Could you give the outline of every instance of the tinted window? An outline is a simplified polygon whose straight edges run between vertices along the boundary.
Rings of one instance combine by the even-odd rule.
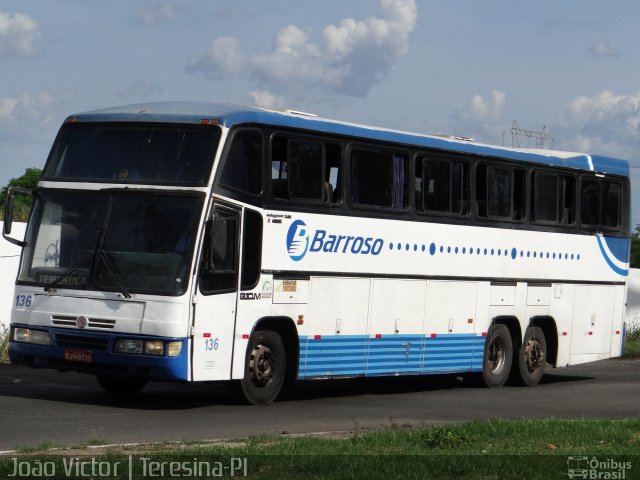
[[[153,194],[126,190],[81,191],[43,190],[39,193],[27,234],[27,246],[24,251],[19,281],[45,285],[55,281],[58,286],[118,291],[123,285],[128,291],[177,295],[185,292],[189,279],[189,268],[203,198],[197,196],[168,194]]]
[[[262,191],[263,175],[262,134],[257,131],[240,131],[235,134],[232,141],[231,146],[227,154],[219,184],[238,190],[256,195]]]
[[[262,217],[259,212],[250,209],[246,209],[244,214],[243,235],[242,265],[241,286],[242,289],[251,289],[255,287],[259,281],[261,270],[262,235],[263,227]]]
[[[558,175],[539,173],[534,173],[534,183],[533,194],[534,198],[533,213],[535,222],[550,222],[557,223],[559,219],[560,193],[559,184],[559,179]]]
[[[355,149],[351,152],[350,161],[350,182],[349,197],[352,204],[357,205],[404,209],[408,204],[407,197],[407,156],[386,152]]]
[[[583,225],[607,229],[617,229],[620,225],[621,187],[618,183],[603,179],[595,178],[583,178],[581,184],[581,209],[580,218]]]
[[[324,194],[324,158],[323,145],[319,143],[303,141],[291,140],[288,143],[288,153],[287,157],[289,170],[288,183],[288,193],[291,198],[323,200]]]
[[[617,228],[620,223],[619,215],[620,209],[620,203],[621,189],[619,184],[607,182],[603,182],[602,189],[603,190],[602,201],[601,226],[609,228]]]
[[[238,212],[218,207],[214,211],[211,218],[207,221],[200,273],[200,288],[203,293],[218,293],[236,290],[237,278],[237,260],[239,231]]]
[[[419,156],[416,160],[416,187],[418,191],[416,206],[418,211],[426,211],[448,213],[459,215],[466,215],[468,211],[469,177],[469,167],[467,163],[455,160],[431,159]]]
[[[43,175],[44,179],[87,180],[118,183],[156,183],[202,185],[207,183],[219,137],[219,128],[193,126],[179,127],[154,124],[92,124],[75,123],[64,125],[54,145]]]
[[[342,177],[341,173],[342,151],[341,146],[335,143],[312,139],[291,138],[286,136],[278,135],[273,138],[271,146],[271,189],[273,198],[281,200],[292,200],[298,202],[330,205],[339,203],[341,199],[341,187]]]
[[[476,212],[478,216],[506,220],[523,220],[525,213],[525,184],[526,172],[521,169],[516,169],[508,167],[496,166],[478,165],[476,169]]]
[[[532,220],[536,223],[564,225],[571,225],[574,223],[575,201],[575,178],[572,176],[555,174],[544,172],[535,172],[532,176],[533,187],[532,190]]]
[[[583,180],[581,187],[581,223],[584,225],[588,225],[595,226],[599,225],[600,191],[600,186],[598,181],[594,180]]]

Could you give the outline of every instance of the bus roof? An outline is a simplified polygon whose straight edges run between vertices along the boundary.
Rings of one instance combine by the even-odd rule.
[[[454,137],[406,132],[327,119],[301,112],[272,110],[231,104],[198,102],[158,102],[154,103],[137,104],[79,113],[71,116],[75,121],[86,122],[152,122],[198,124],[212,120],[216,123],[229,128],[239,124],[261,124],[302,129],[361,138],[467,153],[591,171],[602,173],[629,176],[629,167],[626,161],[604,156],[581,153],[534,149],[518,149],[478,143]]]

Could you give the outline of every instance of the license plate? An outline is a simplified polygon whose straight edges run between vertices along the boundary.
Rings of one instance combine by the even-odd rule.
[[[64,359],[67,361],[85,363],[92,363],[93,359],[93,352],[90,350],[66,349],[64,351]]]

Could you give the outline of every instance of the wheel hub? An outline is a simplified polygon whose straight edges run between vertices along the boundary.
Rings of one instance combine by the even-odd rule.
[[[504,367],[506,355],[506,346],[504,341],[501,337],[497,337],[491,340],[489,347],[489,356],[488,360],[490,369],[494,373],[499,373],[502,369]]]
[[[251,379],[254,384],[261,387],[270,382],[273,378],[274,374],[275,358],[271,349],[264,345],[257,345],[253,350],[249,365],[249,370],[251,375]]]
[[[541,345],[539,341],[535,338],[530,338],[525,347],[524,355],[525,363],[527,370],[531,373],[535,372],[541,365],[544,357],[544,353]]]

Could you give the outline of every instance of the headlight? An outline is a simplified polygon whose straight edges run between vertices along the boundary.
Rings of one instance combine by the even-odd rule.
[[[153,356],[163,356],[165,355],[173,357],[179,356],[182,350],[182,341],[174,341],[166,342],[166,348],[164,340],[145,340],[121,338],[116,340],[113,349],[114,353],[141,355],[141,354]]]
[[[137,354],[141,354],[143,351],[143,344],[142,340],[128,339],[118,339],[115,343],[114,348],[114,352],[116,353]]]
[[[157,341],[144,341],[144,353],[147,355],[153,355],[160,356],[164,355],[164,342],[156,340]]]
[[[30,331],[29,329],[21,328],[16,328],[15,327],[14,332],[13,340],[17,342],[22,342],[29,343]]]
[[[48,332],[39,330],[33,330],[25,328],[15,328],[13,335],[13,340],[17,342],[28,343],[32,343],[40,345],[50,345],[50,337]]]
[[[175,357],[180,355],[182,348],[182,342],[180,341],[173,341],[167,343],[167,355],[171,357]]]

